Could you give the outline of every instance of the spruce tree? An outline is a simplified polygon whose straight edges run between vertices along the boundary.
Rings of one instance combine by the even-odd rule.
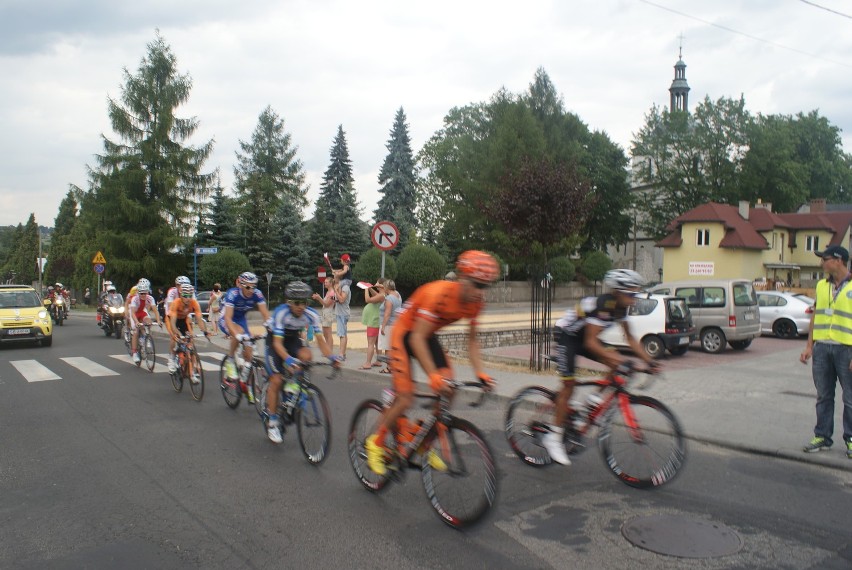
[[[273,291],[282,290],[287,283],[296,280],[310,281],[313,277],[317,262],[311,261],[307,246],[307,239],[300,210],[290,196],[284,196],[273,218],[276,233],[270,245],[275,262]]]
[[[77,221],[77,199],[72,187],[60,204],[58,213],[55,219],[53,231],[51,236],[50,253],[45,269],[45,276],[50,279],[57,280],[69,285],[72,283],[75,270],[75,263],[74,258],[79,245],[74,239],[73,231]]]
[[[19,224],[15,231],[15,244],[3,268],[2,273],[5,279],[18,284],[30,284],[37,280],[38,276],[37,266],[39,235],[39,229],[35,221],[34,214],[31,213],[25,225]]]
[[[236,204],[234,200],[226,195],[222,187],[217,183],[212,193],[211,200],[208,207],[209,211],[208,215],[210,226],[210,244],[221,249],[228,248],[237,250],[241,249],[242,240],[237,228]]]
[[[250,142],[240,141],[241,152],[237,153],[238,163],[235,170],[239,223],[245,241],[241,250],[248,258],[255,271],[260,274],[270,272],[275,273],[277,263],[271,247],[280,230],[275,225],[274,215],[282,206],[286,197],[288,207],[296,208],[298,214],[307,202],[307,189],[303,164],[295,157],[298,147],[292,146],[292,136],[284,131],[284,122],[268,105],[261,114]],[[298,226],[288,231],[300,231]]]
[[[396,114],[389,141],[386,145],[388,152],[380,172],[378,180],[381,187],[379,191],[382,195],[375,211],[375,221],[393,221],[400,231],[400,241],[396,248],[400,251],[406,245],[410,234],[417,226],[415,211],[417,204],[417,191],[415,165],[406,118],[403,108],[399,108]]]

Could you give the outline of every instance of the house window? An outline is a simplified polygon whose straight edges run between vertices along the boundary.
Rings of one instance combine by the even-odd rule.
[[[708,229],[697,229],[697,237],[696,246],[709,246],[709,242],[710,230]]]
[[[815,235],[808,235],[806,239],[806,251],[814,251],[814,252],[819,250],[819,236]]]

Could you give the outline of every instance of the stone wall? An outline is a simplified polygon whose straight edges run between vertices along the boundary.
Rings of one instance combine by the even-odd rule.
[[[531,344],[531,337],[529,328],[524,329],[502,330],[481,330],[477,334],[481,349],[498,347]],[[436,335],[447,352],[454,355],[467,355],[468,336],[468,332],[438,332]]]
[[[531,283],[524,281],[510,281],[506,282],[498,282],[487,291],[487,303],[494,304],[530,302],[531,298]],[[588,296],[601,294],[602,284],[597,284],[597,293],[592,285],[586,286],[573,282],[567,285],[558,285],[553,288],[553,301],[561,302],[572,301]]]

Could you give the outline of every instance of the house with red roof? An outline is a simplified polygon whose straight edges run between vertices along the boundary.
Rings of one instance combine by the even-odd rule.
[[[731,278],[766,279],[785,282],[796,287],[809,287],[822,277],[819,260],[815,253],[830,245],[840,245],[849,249],[852,224],[852,210],[826,205],[825,200],[812,200],[810,205],[795,213],[773,213],[771,204],[759,202],[752,207],[747,201],[741,201],[738,206],[711,202],[689,210],[671,222],[667,228],[670,233],[655,244],[663,249],[663,281],[707,278],[727,279]]]

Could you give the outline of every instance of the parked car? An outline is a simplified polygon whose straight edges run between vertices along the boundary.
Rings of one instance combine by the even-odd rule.
[[[659,358],[667,350],[672,354],[678,356],[685,354],[696,332],[689,309],[684,298],[656,295],[647,295],[647,297],[639,297],[628,312],[627,322],[633,336],[641,342],[646,352],[653,358]],[[621,326],[611,326],[603,331],[599,337],[602,342],[617,347],[627,347],[627,339]]]
[[[28,285],[0,285],[0,343],[12,342],[37,341],[43,346],[52,346],[52,321],[49,313],[35,289]]]
[[[770,333],[782,338],[796,338],[800,335],[808,335],[809,325],[814,310],[815,300],[805,295],[785,292],[769,291],[758,291],[757,294],[760,311],[761,332]]]
[[[198,291],[196,294],[196,298],[198,302],[205,320],[209,320],[209,304],[212,291]]]
[[[698,332],[698,339],[703,350],[709,353],[721,353],[725,348],[726,343],[736,350],[743,350],[749,346],[754,338],[760,336],[760,311],[752,281],[743,279],[697,280],[663,283],[648,289],[652,293],[678,296],[685,298]]]

